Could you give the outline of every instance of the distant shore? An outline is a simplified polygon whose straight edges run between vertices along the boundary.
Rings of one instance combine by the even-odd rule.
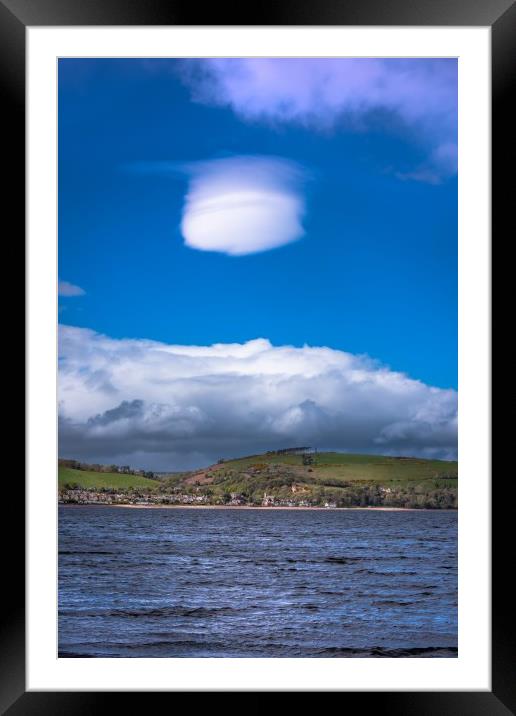
[[[359,510],[364,511],[404,511],[423,512],[427,511],[438,512],[458,512],[456,508],[439,509],[437,508],[422,508],[388,507],[381,506],[373,507],[333,507],[313,506],[309,507],[305,506],[263,506],[241,505],[190,505],[176,504],[172,505],[148,504],[117,504],[95,503],[82,504],[60,503],[62,506],[74,508],[81,507],[109,507],[131,509],[167,509],[208,510],[250,510],[273,511],[355,511]]]
[[[107,504],[142,508],[195,507],[210,509],[361,509],[379,508],[387,511],[456,509],[458,505],[457,464],[412,458],[331,453],[298,453],[309,448],[293,448],[275,452],[225,460],[198,470],[171,474],[157,479],[154,473],[131,472],[128,466],[90,465],[62,459],[59,465],[58,486],[60,503],[93,504]]]

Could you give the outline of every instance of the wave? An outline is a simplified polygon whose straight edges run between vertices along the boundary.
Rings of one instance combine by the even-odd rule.
[[[96,610],[59,610],[59,616],[88,617],[142,617],[146,618],[153,617],[181,616],[190,617],[199,617],[222,616],[257,608],[254,606],[242,608],[226,607],[195,607],[173,606],[159,608]]]
[[[234,657],[253,658],[257,652],[270,654],[278,658],[288,658],[300,656],[322,658],[409,658],[426,657],[457,658],[459,648],[451,646],[408,647],[404,648],[368,647],[357,648],[332,646],[319,649],[305,651],[296,645],[289,645],[275,642],[249,645],[245,653],[240,653],[240,648],[223,642],[208,642],[204,640],[180,639],[163,639],[161,640],[141,642],[133,644],[114,642],[105,642],[100,645],[94,642],[84,643],[73,649],[61,649],[58,654],[58,658],[95,658],[130,657],[132,651],[136,652],[134,656],[141,656],[141,650],[153,652],[152,656],[166,658],[174,655],[175,650],[181,649],[181,656],[186,656],[185,651],[205,653],[207,658],[234,656]],[[95,653],[88,653],[88,649],[94,649]]]
[[[332,654],[336,656],[343,655],[350,655],[366,657],[403,658],[418,656],[438,654],[444,655],[446,653],[457,657],[458,652],[458,648],[449,646],[429,646],[425,647],[390,648],[382,647],[359,648],[339,647],[327,647],[318,651],[317,655]]]
[[[79,550],[60,550],[58,555],[115,555],[119,555],[119,552],[100,550],[91,551]]]
[[[374,606],[408,606],[413,604],[413,602],[409,601],[387,600],[379,600],[377,601],[373,601],[372,604]]]

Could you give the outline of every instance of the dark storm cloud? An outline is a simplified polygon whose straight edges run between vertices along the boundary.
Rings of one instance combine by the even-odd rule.
[[[85,329],[61,327],[60,368],[60,455],[85,460],[119,462],[165,470],[184,469],[234,455],[250,454],[298,443],[313,445],[319,448],[452,458],[457,454],[457,392],[431,387],[385,368],[366,358],[326,348],[275,347],[263,338],[243,344],[220,344],[206,347],[169,345],[148,341],[110,339]],[[91,380],[97,374],[102,380]]]

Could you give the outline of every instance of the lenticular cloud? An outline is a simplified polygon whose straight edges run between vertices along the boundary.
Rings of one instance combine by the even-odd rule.
[[[186,245],[197,250],[219,252],[234,256],[261,252],[290,243],[300,238],[304,233],[301,222],[304,210],[304,201],[299,189],[302,172],[298,165],[280,158],[249,156],[241,156],[198,163],[189,166],[190,182],[183,210],[181,229]]]
[[[432,387],[359,356],[324,347],[273,346],[266,338],[240,344],[217,344],[209,346],[183,346],[143,340],[116,340],[82,328],[61,326],[59,356],[59,455],[94,462],[126,464],[160,470],[178,470],[209,464],[219,458],[250,454],[304,443],[320,448],[386,454],[455,457],[457,441],[457,392]]]

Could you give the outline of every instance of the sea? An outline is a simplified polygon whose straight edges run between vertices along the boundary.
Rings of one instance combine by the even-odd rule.
[[[385,511],[346,509],[132,508],[103,506],[59,506],[59,583],[58,658],[88,657],[225,658],[456,658],[458,654],[457,627],[457,511]]]

